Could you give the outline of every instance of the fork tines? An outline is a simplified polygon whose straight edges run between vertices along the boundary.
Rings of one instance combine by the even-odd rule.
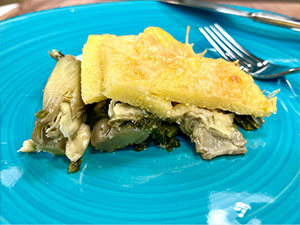
[[[202,28],[199,28],[200,31],[204,36],[221,56],[228,61],[234,61],[239,60],[240,65],[243,70],[248,71],[254,67],[260,67],[260,64],[264,64],[264,61],[258,58],[246,50],[233,39],[219,24],[215,23],[212,25],[206,26]]]

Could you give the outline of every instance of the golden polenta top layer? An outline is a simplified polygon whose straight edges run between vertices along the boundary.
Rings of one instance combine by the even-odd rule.
[[[160,28],[154,27],[148,27],[139,35],[122,36],[108,35],[90,35],[88,40],[83,49],[82,66],[82,99],[87,104],[97,102],[107,98],[118,100],[142,108],[165,118],[170,117],[173,108],[171,102],[181,103],[211,109],[220,109],[246,115],[267,116],[276,112],[276,98],[267,98],[254,82],[252,77],[241,70],[236,63],[228,62],[222,59],[211,59],[195,53],[190,44],[177,41],[171,35]]]

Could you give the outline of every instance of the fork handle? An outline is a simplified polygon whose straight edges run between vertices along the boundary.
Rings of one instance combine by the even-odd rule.
[[[286,17],[277,15],[273,15],[261,12],[256,12],[254,13],[250,13],[250,17],[255,21],[267,23],[280,26],[287,27],[297,31],[300,31],[300,20],[290,17]]]

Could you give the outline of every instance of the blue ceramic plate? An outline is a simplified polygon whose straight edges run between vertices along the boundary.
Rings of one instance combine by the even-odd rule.
[[[191,26],[190,39],[197,53],[211,47],[196,28],[217,21],[242,44],[256,54],[275,63],[299,67],[300,51],[299,33],[285,29],[258,23],[242,18],[155,2],[122,2],[71,7],[28,14],[1,22],[0,55],[1,87],[1,210],[1,223],[36,223],[41,224],[64,223],[173,223],[234,224],[300,223],[299,201],[299,152],[299,74],[293,75],[275,81],[255,82],[268,93],[279,88],[277,114],[269,117],[260,129],[250,132],[242,131],[247,141],[248,154],[240,156],[220,157],[210,161],[204,161],[195,151],[190,141],[181,139],[181,147],[170,153],[153,146],[142,152],[135,152],[129,148],[110,154],[87,152],[84,157],[80,172],[73,174],[67,174],[68,161],[63,157],[55,157],[47,153],[32,154],[16,153],[24,140],[30,138],[35,119],[33,114],[41,108],[43,88],[56,62],[48,56],[47,51],[55,48],[67,54],[80,55],[89,34],[113,33],[118,35],[137,34],[148,26],[159,26],[172,34],[179,40],[184,42],[187,24]],[[209,50],[208,56],[217,57],[215,53]]]

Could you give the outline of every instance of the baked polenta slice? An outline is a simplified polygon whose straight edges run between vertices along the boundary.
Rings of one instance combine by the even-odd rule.
[[[121,101],[140,108],[145,109],[163,118],[168,118],[172,113],[172,102],[198,106],[199,107],[209,109],[219,109],[236,113],[242,115],[252,115],[258,117],[264,117],[276,112],[276,97],[266,97],[255,83],[252,77],[241,70],[236,63],[228,62],[222,59],[215,59],[207,58],[193,52],[191,44],[186,43],[182,43],[176,40],[168,33],[160,28],[152,27],[148,27],[145,31],[126,43],[122,42],[120,37],[115,36],[107,41],[95,41],[94,45],[99,44],[98,56],[93,58],[101,63],[97,67],[97,72],[101,79],[99,83],[91,81],[84,70],[85,60],[83,56],[82,90],[83,98],[85,103],[90,103],[98,101],[105,97]],[[89,96],[103,96],[101,97],[87,99],[84,88],[89,85],[90,87]],[[92,89],[96,84],[98,89]]]
[[[98,102],[107,98],[103,94],[103,84],[104,78],[103,67],[106,62],[103,60],[105,60],[103,52],[106,47],[116,48],[121,52],[130,54],[129,50],[134,50],[130,47],[135,40],[136,42],[137,36],[132,35],[124,36],[117,37],[119,36],[108,34],[103,35],[90,35],[87,42],[84,46],[82,51],[81,78],[81,90],[82,98],[85,104],[89,104],[94,102]]]

